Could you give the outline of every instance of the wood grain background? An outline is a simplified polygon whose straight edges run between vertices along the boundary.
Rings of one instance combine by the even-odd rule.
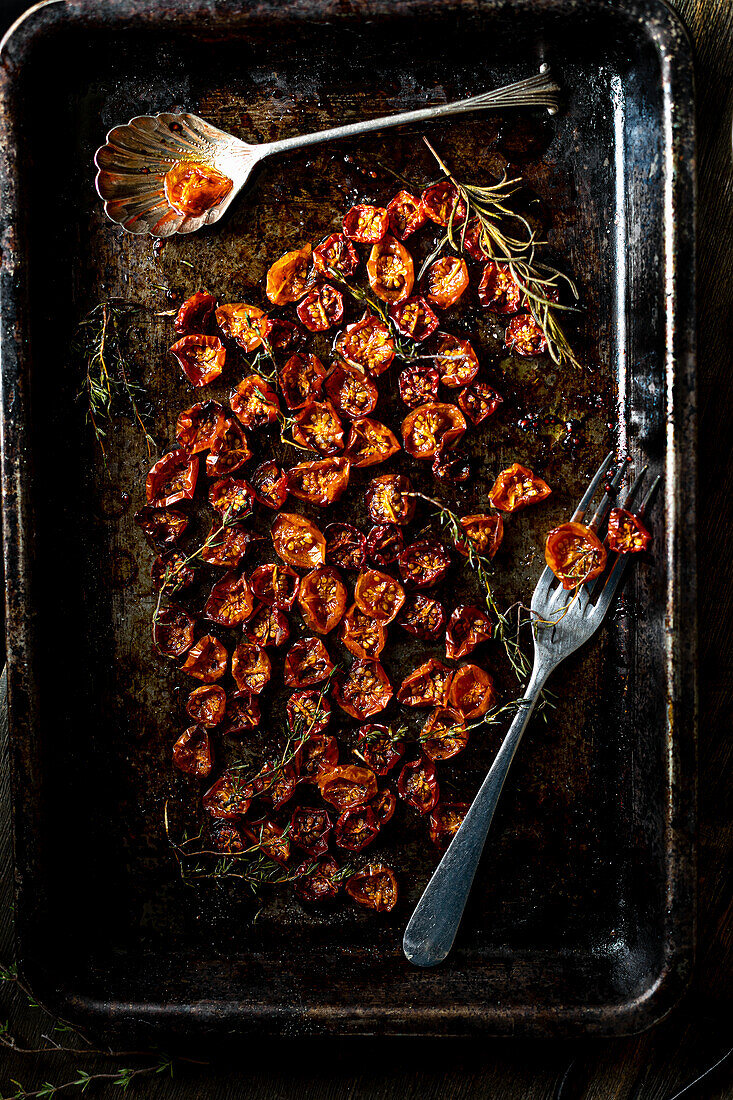
[[[247,1097],[253,1100],[444,1100],[551,1100],[561,1091],[564,1100],[669,1100],[733,1046],[731,859],[733,840],[731,705],[733,682],[731,658],[733,575],[731,424],[733,417],[733,293],[733,249],[731,127],[733,108],[733,2],[729,0],[678,0],[674,5],[690,31],[696,53],[699,192],[699,435],[700,711],[699,746],[699,948],[695,977],[688,995],[666,1020],[643,1036],[622,1040],[562,1043],[500,1042],[336,1042],[258,1044],[201,1065],[181,1062],[172,1077],[141,1078],[129,1091],[156,1100]],[[47,1080],[59,1085],[75,1079],[77,1067],[90,1072],[109,1072],[109,1061],[62,1054],[19,1055],[0,1050],[0,1094],[13,1095],[15,1078],[30,1092]],[[0,963],[12,958],[12,871],[9,837],[5,708],[0,727]],[[37,1045],[50,1023],[10,982],[0,986],[0,1021],[8,1020],[13,1034],[30,1046]],[[714,1100],[733,1097],[733,1057],[683,1095]],[[25,5],[0,0],[0,28],[4,30]],[[120,1088],[101,1082],[91,1085],[86,1095],[120,1097]]]

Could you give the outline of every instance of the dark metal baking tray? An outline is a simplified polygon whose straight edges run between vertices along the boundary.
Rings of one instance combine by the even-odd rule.
[[[685,32],[667,7],[652,0],[526,0],[225,2],[108,0],[104,5],[56,2],[38,7],[14,30],[2,49],[2,263],[3,507],[20,963],[36,994],[60,1014],[110,1034],[155,1042],[241,1034],[318,1035],[618,1034],[645,1028],[670,1008],[689,976],[694,941],[695,633],[694,494],[694,163],[692,68]],[[547,476],[556,490],[551,502],[511,526],[497,583],[505,601],[528,595],[539,569],[544,530],[564,516],[610,441],[664,476],[652,556],[633,571],[624,599],[601,636],[556,677],[557,709],[530,729],[512,773],[457,946],[446,965],[429,973],[411,970],[400,952],[401,931],[435,860],[422,828],[407,818],[387,852],[400,869],[402,902],[384,922],[344,906],[320,916],[273,897],[255,924],[251,903],[225,892],[193,893],[179,882],[161,828],[162,805],[189,789],[168,767],[171,727],[179,729],[181,677],[155,660],[148,636],[151,591],[145,555],[131,521],[147,464],[143,443],[125,422],[115,425],[105,466],[84,424],[79,370],[67,353],[74,324],[102,296],[122,293],[145,304],[132,359],[156,399],[156,437],[170,440],[177,410],[190,403],[190,393],[167,364],[170,323],[152,315],[167,304],[156,283],[191,291],[202,281],[234,301],[252,287],[286,243],[321,237],[355,195],[386,198],[396,185],[384,164],[421,184],[435,174],[417,133],[394,133],[270,163],[223,223],[161,252],[106,223],[92,187],[92,155],[108,127],[135,114],[183,106],[246,138],[276,136],[464,95],[528,74],[547,59],[565,88],[564,111],[550,124],[533,116],[542,150],[523,147],[512,119],[475,118],[433,129],[434,138],[464,176],[486,177],[509,156],[545,204],[551,248],[579,281],[584,305],[574,336],[588,369],[575,373],[502,361],[496,330],[470,308],[456,323],[479,329],[489,371],[508,399],[481,446],[479,478],[463,502],[479,506],[489,478],[517,457]],[[535,435],[518,420],[554,406],[581,421],[581,444],[567,449],[535,415]],[[474,787],[497,742],[489,733],[447,781]]]

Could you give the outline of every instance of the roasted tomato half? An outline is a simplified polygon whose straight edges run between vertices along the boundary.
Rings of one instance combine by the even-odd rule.
[[[338,571],[330,566],[321,566],[308,573],[301,581],[298,596],[298,601],[307,627],[319,634],[326,634],[336,627],[343,617],[346,603],[346,589]]]
[[[392,698],[393,690],[385,671],[378,661],[369,659],[356,659],[346,673],[337,675],[334,682],[333,695],[337,703],[346,713],[359,720],[363,720],[384,709]]]
[[[342,293],[329,283],[322,283],[306,295],[297,306],[297,316],[306,329],[312,332],[326,331],[342,319],[344,310]]]
[[[370,805],[349,809],[340,814],[334,829],[334,836],[335,844],[340,848],[355,852],[361,851],[376,839],[380,829],[380,825]]]
[[[480,644],[490,639],[493,632],[493,625],[487,612],[474,605],[458,605],[452,613],[446,631],[446,656],[450,659],[459,659],[468,655]]]
[[[330,401],[339,413],[350,420],[369,415],[376,407],[378,399],[378,391],[372,380],[360,369],[344,363],[337,363],[328,376],[325,383],[325,389]]]
[[[302,688],[310,687],[323,682],[330,676],[334,668],[333,663],[323,643],[319,638],[309,637],[300,640],[292,645],[285,659],[284,674],[284,682],[287,687]]]
[[[195,575],[193,568],[189,565],[186,558],[177,550],[169,549],[155,559],[152,566],[151,575],[154,586],[165,594],[172,594],[191,585]]]
[[[456,257],[446,256],[436,261],[429,267],[426,277],[426,285],[425,298],[433,305],[441,309],[446,309],[457,302],[469,285],[469,277],[467,267],[464,261]]]
[[[459,754],[468,744],[469,736],[463,717],[459,711],[446,707],[437,707],[432,711],[423,727],[420,737],[421,749],[426,756],[433,761],[447,760]]]
[[[280,257],[268,270],[266,278],[266,296],[275,306],[298,302],[308,291],[313,281],[311,273],[312,248],[306,244],[303,248],[289,252]]]
[[[174,329],[177,334],[182,335],[200,334],[208,332],[217,303],[215,296],[208,293],[199,291],[183,302],[176,315],[174,322]]]
[[[385,788],[378,792],[377,796],[371,801],[370,805],[379,824],[383,825],[390,821],[394,814],[397,802],[396,797],[392,790]]]
[[[390,232],[400,240],[404,240],[425,223],[426,216],[419,199],[403,189],[387,205],[387,210]]]
[[[367,558],[370,564],[379,567],[393,565],[398,559],[404,547],[404,538],[402,528],[394,524],[375,524],[367,534]]]
[[[360,320],[347,326],[336,338],[333,349],[349,364],[374,376],[379,376],[388,368],[394,358],[395,350],[389,328],[377,317],[367,311]]]
[[[477,514],[460,518],[460,526],[462,533],[462,539],[455,544],[457,550],[464,556],[469,556],[470,550],[483,557],[493,558],[502,542],[504,527],[501,515],[494,513],[489,514]]]
[[[304,407],[316,398],[320,396],[326,374],[325,369],[318,357],[312,354],[294,354],[285,364],[279,374],[279,383],[285,403],[290,409],[300,409]]]
[[[183,671],[205,683],[211,683],[220,679],[226,672],[228,661],[228,652],[222,643],[212,635],[205,635],[192,646],[182,667]]]
[[[238,572],[231,572],[214,585],[204,608],[204,616],[210,620],[231,628],[242,624],[251,616],[254,605],[253,596],[245,576]]]
[[[255,596],[262,602],[282,608],[291,608],[297,596],[299,585],[299,577],[292,569],[279,563],[258,566],[253,572],[250,578],[250,586]]]
[[[253,846],[261,851],[269,858],[281,864],[287,863],[290,855],[290,843],[282,828],[275,823],[265,818],[243,824],[242,830],[246,837],[251,841]]]
[[[244,378],[230,395],[230,406],[240,422],[247,428],[261,428],[277,421],[280,414],[280,407],[276,394],[269,384],[257,374],[253,374]]]
[[[407,587],[414,589],[421,589],[435,586],[443,580],[451,566],[451,556],[447,549],[434,538],[425,538],[407,546],[400,555],[398,561],[400,573]]]
[[[439,800],[439,788],[433,761],[421,755],[417,760],[405,764],[400,774],[397,785],[398,793],[404,800],[421,814],[426,814],[433,810]]]
[[[402,586],[393,576],[375,569],[367,569],[359,574],[355,587],[354,598],[357,605],[364,614],[386,624],[395,618],[405,601],[405,594]]]
[[[331,704],[329,699],[318,690],[301,690],[293,692],[288,700],[286,711],[289,730],[296,735],[310,737],[321,733],[327,728],[331,712]]]
[[[462,231],[461,241],[462,249],[474,260],[478,263],[485,263],[489,257],[483,245],[484,231],[478,217],[473,217],[468,222],[464,232]]]
[[[281,766],[279,761],[275,761],[276,773],[267,793],[267,797],[274,810],[280,809],[294,795],[299,779],[298,772],[294,762]]]
[[[318,777],[321,771],[329,769],[338,763],[339,749],[335,737],[319,735],[311,735],[304,741],[300,755],[300,782],[317,783]]]
[[[241,770],[237,769],[224,772],[221,776],[203,796],[202,801],[204,809],[211,817],[232,821],[244,816],[250,807],[251,799],[247,794],[248,788]]]
[[[448,694],[448,705],[462,714],[464,718],[475,718],[487,713],[495,703],[496,699],[492,677],[477,665],[467,664],[458,668],[455,672],[450,683]]]
[[[438,325],[438,318],[423,297],[415,296],[392,306],[390,310],[390,316],[395,326],[401,334],[417,342],[421,342],[428,338],[436,329]]]
[[[266,329],[267,319],[263,311],[258,307],[245,303],[232,303],[220,306],[215,312],[216,322],[223,335],[237,343],[244,351],[250,352],[256,349],[262,342],[263,335]]]
[[[164,175],[164,190],[167,202],[176,212],[184,216],[197,217],[202,215],[219,204],[232,191],[233,181],[214,167],[203,163],[179,160]]]
[[[369,768],[350,765],[323,766],[317,776],[317,782],[322,798],[331,805],[342,811],[367,804],[377,793],[377,780],[373,771]]]
[[[388,215],[386,209],[369,205],[360,204],[352,207],[346,214],[343,220],[343,233],[348,239],[363,243],[375,243],[382,240],[387,233],[388,225]]]
[[[467,429],[467,423],[462,413],[455,405],[435,402],[416,407],[403,421],[402,428],[405,449],[416,459],[432,460],[438,450],[452,447],[463,435]]]
[[[327,238],[313,250],[313,258],[315,271],[320,275],[328,276],[335,273],[345,279],[350,278],[358,268],[359,262],[359,257],[351,241],[343,233],[334,233]]]
[[[620,508],[613,508],[610,513],[608,522],[607,545],[610,552],[625,553],[637,553],[647,549],[651,540],[651,535],[639,518],[628,511]]]
[[[527,313],[513,318],[505,331],[505,346],[518,355],[525,358],[531,358],[543,354],[547,349],[547,340],[540,326],[531,314]]]
[[[390,912],[395,906],[398,899],[398,888],[395,876],[391,869],[381,863],[374,863],[366,866],[348,879],[345,886],[346,892],[357,904],[377,912]]]
[[[195,454],[210,448],[221,435],[224,429],[225,419],[225,412],[223,407],[220,403],[212,401],[202,403],[198,403],[180,413],[177,420],[176,436],[180,446],[190,454]]]
[[[321,402],[312,401],[295,414],[294,423],[292,427],[292,437],[295,442],[308,449],[314,450],[324,455],[331,455],[343,450],[343,428],[337,413],[329,401]]]
[[[148,541],[153,547],[166,546],[171,546],[178,542],[185,532],[189,521],[187,516],[182,512],[172,508],[158,509],[146,506],[135,514],[134,519],[136,524],[144,533]]]
[[[290,321],[276,317],[269,317],[264,328],[264,340],[269,346],[270,350],[280,352],[285,355],[297,351],[306,341],[307,337],[302,328]]]
[[[445,611],[443,605],[436,599],[421,595],[408,596],[408,598],[397,621],[400,626],[409,633],[423,640],[435,640],[440,635],[445,623]]]
[[[201,726],[195,725],[188,728],[178,739],[173,746],[172,755],[172,761],[175,767],[182,772],[195,778],[205,778],[210,774],[212,767],[212,755],[209,735],[207,730]]]
[[[240,735],[258,727],[260,723],[261,715],[257,696],[246,692],[234,692],[232,696],[228,701],[222,732],[231,735]]]
[[[215,684],[204,684],[191,692],[186,703],[186,711],[196,724],[208,728],[212,728],[218,725],[223,719],[226,712],[227,699],[224,689]]]
[[[351,524],[345,523],[332,523],[325,528],[326,550],[325,555],[327,564],[348,570],[358,570],[362,568],[365,562],[366,550],[366,539],[363,533]]]
[[[287,478],[280,466],[274,461],[270,460],[260,464],[250,476],[250,484],[256,500],[261,504],[275,511],[282,507],[288,495]]]
[[[555,528],[548,534],[545,549],[545,559],[548,566],[561,581],[564,589],[572,590],[600,575],[605,567],[608,552],[592,529],[578,522],[567,522]]]
[[[364,614],[357,605],[353,604],[343,617],[340,635],[342,643],[356,658],[377,660],[385,644],[385,636],[384,625],[370,616]]]
[[[247,640],[263,647],[279,647],[287,641],[290,635],[290,629],[287,616],[283,610],[271,604],[262,603],[247,622],[244,631],[244,636]]]
[[[252,456],[244,430],[238,422],[232,419],[226,419],[222,433],[213,442],[206,458],[206,474],[210,477],[222,477],[232,473],[246,463]]]
[[[454,671],[435,658],[431,658],[419,666],[408,676],[404,679],[397,692],[398,701],[407,706],[416,707],[436,707],[446,705]]]
[[[340,499],[349,484],[350,462],[345,457],[336,457],[299,464],[287,471],[287,480],[288,490],[292,496],[318,506],[326,506]]]
[[[475,352],[468,340],[464,340],[447,333],[440,333],[437,338],[437,347],[434,361],[442,383],[449,388],[456,388],[464,386],[472,382],[479,371],[479,363]]]
[[[242,853],[245,847],[245,842],[238,828],[234,825],[214,817],[209,827],[209,837],[212,849],[230,855],[234,855]]]
[[[210,565],[231,569],[235,568],[244,557],[250,544],[255,537],[250,531],[238,524],[228,526],[222,531],[222,525],[217,519],[212,525],[204,547],[200,553],[201,559]]]
[[[194,636],[194,621],[181,607],[170,605],[159,609],[153,621],[152,633],[154,645],[161,655],[171,658],[177,658],[182,656],[193,646]]]
[[[412,257],[406,248],[393,236],[386,234],[383,239],[373,246],[367,264],[367,272],[370,286],[375,296],[389,303],[403,302],[411,294],[414,283],[414,267]]]
[[[322,533],[310,520],[298,514],[281,512],[274,518],[271,530],[274,548],[279,557],[289,565],[302,569],[311,569],[324,563],[326,542]]]
[[[503,315],[516,313],[520,307],[522,294],[520,287],[505,266],[490,262],[484,267],[478,288],[478,297],[483,307],[496,314]]]
[[[307,903],[320,903],[331,900],[338,894],[340,883],[340,873],[338,865],[331,856],[326,855],[315,861],[310,858],[303,862],[297,869],[294,875],[294,890],[297,897]]]
[[[440,378],[437,368],[427,363],[423,362],[409,365],[400,372],[398,379],[398,386],[401,399],[410,408],[414,408],[435,402],[439,391]]]
[[[399,763],[405,752],[405,743],[394,736],[390,727],[378,724],[368,724],[358,729],[358,737],[359,751],[367,766],[372,769],[377,776],[384,776]]]
[[[429,832],[432,843],[439,847],[445,847],[450,843],[460,827],[469,808],[469,804],[464,802],[440,802],[434,809],[429,818]]]
[[[438,451],[434,457],[431,468],[434,477],[439,481],[450,484],[460,484],[470,479],[472,472],[472,464],[470,456],[464,452]]]
[[[182,500],[191,500],[194,495],[199,469],[199,460],[182,449],[176,449],[165,455],[154,464],[147,476],[146,485],[146,501],[152,506],[162,508]]]
[[[458,404],[460,408],[474,425],[478,425],[495,413],[503,399],[488,383],[481,381],[475,381],[462,389],[458,396]]]
[[[414,516],[416,504],[411,481],[406,475],[392,474],[373,478],[370,482],[365,495],[366,502],[370,517],[375,524],[390,524],[407,525]]]
[[[400,450],[400,444],[391,430],[379,421],[366,417],[352,420],[345,450],[345,454],[354,467],[361,468],[382,463]]]
[[[232,658],[232,675],[239,690],[250,695],[259,695],[267,685],[271,676],[271,662],[264,649],[257,644],[247,641],[242,641],[237,645]]]
[[[421,196],[421,206],[427,218],[439,225],[445,227],[451,222],[454,229],[458,230],[460,223],[465,221],[467,210],[465,202],[454,185],[448,179],[429,186],[424,190]]]
[[[504,512],[511,513],[532,504],[538,503],[548,498],[552,491],[548,485],[531,471],[517,463],[516,463],[500,473],[489,493],[489,498],[494,508]]]
[[[332,823],[328,811],[323,808],[300,807],[293,812],[290,823],[289,835],[293,843],[313,857],[317,857],[325,853],[328,848],[328,838],[332,828]]]
[[[209,490],[209,501],[212,506],[222,517],[226,516],[228,520],[235,518],[242,520],[252,512],[252,497],[250,488],[245,481],[227,477],[214,483]]]

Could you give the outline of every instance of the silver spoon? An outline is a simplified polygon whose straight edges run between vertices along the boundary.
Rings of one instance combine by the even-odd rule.
[[[486,93],[455,102],[347,124],[336,128],[293,137],[266,144],[254,145],[239,140],[193,114],[161,113],[155,116],[138,116],[108,132],[105,145],[99,148],[94,158],[98,171],[95,183],[108,217],[131,233],[167,237],[177,233],[190,233],[219,220],[244,186],[255,166],[267,157],[327,141],[358,136],[376,130],[467,113],[471,111],[525,106],[546,107],[551,114],[556,112],[559,87],[549,76],[549,66],[542,64],[539,74]],[[218,204],[198,215],[184,215],[173,209],[165,198],[164,175],[179,161],[206,164],[232,180],[232,188]]]

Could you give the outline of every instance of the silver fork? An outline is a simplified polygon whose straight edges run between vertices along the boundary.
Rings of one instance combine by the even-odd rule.
[[[592,637],[600,625],[616,593],[631,555],[619,554],[614,562],[611,554],[604,574],[580,588],[574,596],[565,590],[549,568],[545,568],[536,586],[531,602],[534,624],[534,660],[532,673],[517,713],[486,777],[454,838],[434,872],[407,926],[403,940],[403,950],[408,960],[417,966],[430,967],[446,958],[454,942],[497,804],[510,766],[543,687],[552,671],[566,658]],[[588,526],[598,533],[602,530],[625,472],[623,462],[605,492]],[[594,476],[571,518],[582,523],[597,491],[613,462],[612,452],[605,459]],[[620,507],[631,509],[646,473],[644,466],[631,486]],[[661,479],[656,478],[635,514],[641,518],[649,506]]]

